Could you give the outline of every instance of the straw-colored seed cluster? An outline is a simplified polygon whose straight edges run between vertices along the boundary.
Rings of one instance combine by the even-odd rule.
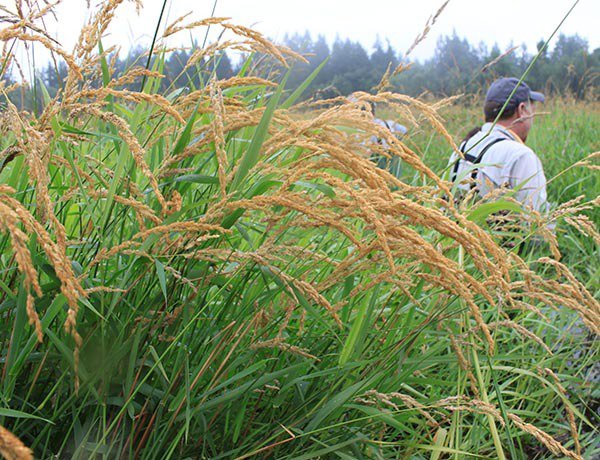
[[[7,460],[33,460],[33,456],[31,450],[23,444],[23,442],[19,439],[16,436],[1,425],[0,426],[0,454]]]

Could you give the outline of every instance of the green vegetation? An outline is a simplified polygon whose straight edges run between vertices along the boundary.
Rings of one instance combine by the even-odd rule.
[[[457,210],[449,200],[448,184],[441,180],[451,147],[436,112],[440,111],[453,138],[480,122],[476,106],[426,104],[401,95],[358,95],[358,100],[325,108],[294,106],[314,75],[289,92],[250,74],[254,56],[250,56],[233,79],[219,81],[214,73],[185,90],[174,88],[160,95],[167,54],[158,48],[152,72],[136,67],[117,81],[104,57],[97,59],[98,40],[81,40],[61,93],[53,101],[40,84],[45,110],[35,117],[6,103],[0,154],[0,355],[0,424],[18,436],[40,458],[399,458],[548,458],[552,454],[591,458],[597,454],[598,384],[594,379],[600,325],[597,223],[597,157],[600,116],[597,104],[557,100],[535,127],[531,143],[545,163],[552,201],[563,203],[582,195],[580,200],[532,223],[523,237],[528,244],[544,233],[545,219],[556,218],[563,266],[548,246],[536,245],[519,258],[516,248],[502,247],[502,235],[487,219],[499,209],[487,203]],[[405,165],[402,181],[375,167],[367,155],[379,146],[365,140],[373,136],[389,136],[360,105],[373,99],[411,129],[404,146],[388,137],[391,153],[401,156]],[[279,49],[259,41],[255,48],[280,59]],[[258,39],[238,29],[242,41]],[[124,90],[133,81],[141,92]]]

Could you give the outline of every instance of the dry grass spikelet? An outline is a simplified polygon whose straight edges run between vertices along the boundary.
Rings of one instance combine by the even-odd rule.
[[[153,209],[133,198],[129,198],[118,195],[113,195],[112,198],[115,202],[126,206],[132,209],[135,213],[141,228],[145,228],[144,219],[149,219],[154,225],[159,225],[162,221],[155,213]],[[94,189],[90,187],[86,192],[90,197],[95,199],[106,198],[109,194],[108,190],[100,189]]]
[[[121,243],[109,249],[103,248],[89,265],[93,266],[103,261],[109,259],[120,252],[128,249],[132,246],[139,244],[148,237],[155,235],[167,236],[171,233],[180,232],[196,234],[210,232],[229,233],[231,232],[217,225],[200,222],[189,222],[176,222],[169,224],[156,226],[137,233],[129,240]]]
[[[33,453],[29,448],[25,446],[23,442],[12,433],[1,425],[0,426],[0,453],[6,460],[33,460]]]
[[[66,254],[66,237],[62,226],[53,214],[51,215],[55,229],[62,232],[57,235],[57,242],[53,241],[50,235],[42,225],[24,208],[22,204],[12,197],[4,195],[0,204],[0,214],[3,218],[1,222],[0,229],[4,227],[9,231],[13,248],[19,269],[25,276],[25,285],[28,290],[32,289],[40,297],[42,293],[37,280],[37,275],[29,251],[26,246],[27,235],[17,227],[20,223],[29,234],[35,234],[40,245],[48,257],[61,283],[61,290],[67,301],[68,307],[65,329],[73,336],[76,346],[74,351],[75,371],[78,367],[79,350],[81,346],[81,339],[76,329],[76,319],[79,306],[78,301],[80,297],[85,297],[86,293],[73,271],[71,263]],[[30,322],[35,325],[36,332],[39,340],[41,340],[41,325],[34,307],[33,296],[27,298],[27,310]],[[78,379],[75,383],[78,388]]]
[[[417,401],[409,395],[397,392],[385,393],[381,393],[376,390],[370,390],[365,393],[363,398],[359,398],[359,402],[363,402],[365,397],[375,401],[378,401],[396,410],[399,410],[399,406],[392,401],[392,397],[401,400],[404,405],[411,409],[415,409],[427,420],[429,425],[433,427],[438,427],[439,423],[425,410],[425,406]]]
[[[359,237],[352,232],[343,222],[340,222],[339,217],[330,211],[319,209],[317,210],[310,206],[306,205],[306,197],[295,193],[280,194],[273,196],[257,196],[247,200],[239,200],[228,203],[227,208],[232,209],[236,209],[240,208],[247,209],[263,210],[271,206],[283,206],[288,209],[292,209],[312,218],[326,226],[334,228],[348,238],[356,247],[362,247]]]
[[[168,212],[168,207],[167,202],[159,188],[157,180],[155,176],[146,162],[144,156],[145,153],[138,140],[131,131],[125,120],[112,112],[107,112],[94,105],[78,104],[74,109],[70,116],[74,116],[79,112],[88,113],[114,125],[119,133],[119,134],[128,147],[134,159],[137,166],[148,180],[159,202],[164,213]]]
[[[491,404],[478,400],[461,397],[451,397],[439,401],[434,405],[453,411],[464,411],[489,415],[503,426],[505,425],[504,419],[498,409]],[[523,421],[518,415],[509,412],[506,415],[517,427],[523,431],[532,435],[555,455],[562,455],[577,460],[584,460],[580,455],[567,449],[559,442],[542,430],[529,423]]]
[[[102,6],[90,20],[87,25],[82,28],[80,34],[78,41],[75,48],[75,55],[76,59],[81,59],[85,60],[90,58],[91,53],[96,49],[97,45],[113,19],[117,8],[123,3],[123,0],[107,0],[103,2]]]
[[[358,115],[360,115],[360,108],[362,103],[384,103],[392,109],[402,105],[416,109],[432,126],[435,130],[445,138],[448,143],[457,154],[461,154],[453,138],[444,127],[443,121],[437,112],[434,106],[428,104],[415,98],[401,94],[388,92],[379,93],[375,95],[371,95],[367,93],[357,92],[352,95],[358,101],[349,105],[359,111]],[[434,173],[425,165],[417,154],[413,152],[401,142],[400,143],[390,131],[370,120],[366,119],[370,124],[368,131],[383,139],[391,146],[391,150],[416,169],[424,173],[437,184],[439,188],[448,196],[452,195],[446,184]],[[356,113],[352,117],[353,122],[356,123],[360,120]],[[398,149],[394,149],[395,145],[401,147]]]
[[[171,215],[177,212],[181,211],[181,210],[183,203],[183,199],[181,195],[178,191],[174,190],[171,194],[171,198],[167,203],[168,208],[166,212],[168,214],[166,215]]]
[[[306,358],[315,360],[316,361],[320,361],[317,357],[311,354],[306,350],[302,348],[295,346],[289,344],[285,342],[283,338],[277,338],[268,340],[256,342],[250,345],[250,348],[255,350],[259,349],[268,348],[276,348],[280,350],[292,353]]]
[[[27,292],[27,297],[26,310],[30,324],[34,324],[38,340],[42,342],[42,330],[40,320],[34,305],[34,299],[31,293],[32,289],[39,297],[42,293],[38,280],[38,275],[33,263],[30,252],[27,245],[29,238],[19,227],[20,219],[17,213],[3,202],[7,197],[0,193],[2,200],[0,203],[0,230],[8,232],[11,238],[11,244],[13,251],[19,270],[24,276],[24,285]]]
[[[480,396],[479,388],[478,388],[476,379],[472,371],[471,366],[461,349],[461,348],[454,335],[450,330],[448,330],[452,348],[457,356],[458,362],[462,370],[466,372],[468,377],[471,390],[476,397]]]
[[[471,399],[461,396],[453,396],[441,400],[435,403],[434,406],[444,408],[451,411],[464,411],[489,415],[496,419],[503,427],[505,423],[500,411],[493,405],[477,399]]]
[[[16,145],[14,146],[20,153],[24,154],[29,170],[29,182],[35,187],[36,193],[37,208],[38,218],[44,223],[47,219],[49,214],[52,214],[52,201],[49,196],[48,187],[50,179],[48,173],[48,166],[50,158],[50,140],[47,132],[36,129],[35,124],[23,118],[14,105],[9,100],[7,103],[7,110],[10,115],[7,120],[11,130],[16,135]]]
[[[517,415],[512,413],[508,413],[507,416],[517,427],[533,436],[545,446],[555,455],[561,455],[576,460],[584,460],[582,456],[565,448],[561,443],[557,441],[551,436],[542,430],[529,423],[525,422]]]
[[[230,18],[224,17],[213,17],[181,25],[182,21],[190,14],[187,14],[178,18],[166,28],[163,34],[163,39],[181,31],[194,29],[200,27],[207,27],[213,25],[220,25],[224,29],[232,32],[237,36],[248,39],[239,43],[243,45],[247,45],[252,49],[263,52],[274,57],[287,67],[288,63],[284,56],[284,54],[294,59],[300,60],[307,62],[302,56],[286,47],[275,45],[260,33],[250,28],[239,25],[235,25],[227,22]],[[236,48],[235,44],[230,44],[229,49]]]
[[[496,64],[505,57],[509,55],[513,52],[519,48],[519,46],[513,46],[503,53],[491,61],[487,63],[480,69],[480,73],[485,73],[485,72]]]
[[[376,209],[387,215],[401,215],[407,217],[412,224],[434,229],[443,235],[448,237],[461,244],[472,257],[475,264],[480,271],[490,273],[499,286],[505,284],[503,280],[509,269],[500,251],[496,249],[493,260],[490,256],[490,252],[486,251],[488,246],[492,246],[493,242],[479,239],[436,209],[425,207],[409,199],[397,199],[390,203],[375,196],[372,200],[376,202]]]
[[[404,55],[403,61],[409,56],[419,43],[421,43],[426,38],[434,24],[438,21],[437,20],[449,2],[449,0],[446,0],[439,8],[434,15],[430,16],[426,22],[424,29],[419,33],[413,42]],[[394,75],[400,71],[397,69],[394,73]]]
[[[240,36],[248,38],[251,45],[258,45],[257,49],[278,59],[283,65],[287,67],[288,63],[284,56],[284,54],[295,60],[299,60],[307,63],[308,61],[299,54],[286,47],[275,45],[267,39],[260,33],[252,29],[243,26],[226,23],[220,24],[225,28]]]
[[[592,205],[588,204],[582,203],[585,198],[584,194],[561,204],[553,211],[552,216],[555,219],[566,215],[575,214],[581,211],[581,210],[590,209]]]
[[[124,289],[105,286],[95,286],[90,288],[86,288],[85,290],[88,295],[90,294],[102,292],[113,293],[123,293],[128,292]]]
[[[593,160],[597,160],[600,159],[600,151],[598,151],[590,154],[582,160],[578,161],[572,166],[575,167],[579,166],[587,168],[591,170],[600,170],[600,165],[591,163]]]
[[[372,89],[376,93],[383,91],[391,86],[390,78],[392,77],[392,62],[390,62],[387,67],[386,70],[381,78],[379,83]]]
[[[158,175],[161,176],[163,175],[176,164],[186,159],[210,150],[210,145],[214,141],[211,125],[206,126],[194,131],[194,135],[203,138],[199,141],[186,147],[180,154],[166,157],[161,166]],[[230,116],[225,120],[224,133],[234,131],[245,127],[257,125],[265,108],[261,108],[249,112],[238,114],[234,116]],[[227,106],[226,101],[224,101],[226,108]],[[207,113],[212,110],[206,110]],[[186,116],[185,112],[182,113]]]
[[[576,451],[578,455],[581,455],[581,447],[576,423],[575,418],[573,411],[569,405],[565,401],[564,405],[567,415],[567,419],[570,427],[571,433],[575,446]],[[566,399],[568,393],[561,383],[559,378],[550,368],[545,368],[544,372],[552,378],[556,385],[558,389]]]
[[[238,76],[234,76],[227,79],[217,81],[218,85],[221,89],[225,89],[233,87],[241,87],[245,86],[254,85],[274,87],[278,85],[277,83],[267,79],[259,77],[253,76],[248,76],[242,77]],[[228,99],[231,101],[231,98]]]
[[[428,104],[410,96],[394,93],[384,93],[377,96],[382,97],[389,101],[389,103],[404,103],[414,107],[420,111],[418,112],[428,120],[436,131],[444,137],[453,150],[460,155],[460,151],[453,138],[446,129],[440,116],[437,112],[437,109],[448,103],[452,102],[456,98],[452,98],[447,101],[440,102],[437,104],[443,104],[437,106]]]
[[[54,134],[48,122],[63,109],[72,118],[85,113],[97,121],[113,125],[132,155],[136,167],[148,181],[163,214],[144,202],[146,196],[131,179],[111,199],[134,215],[141,229],[127,240],[101,249],[87,269],[114,257],[131,256],[170,261],[172,257],[214,263],[235,262],[236,269],[222,271],[218,276],[235,276],[235,270],[259,264],[282,282],[280,336],[251,344],[252,349],[275,348],[316,360],[308,351],[284,342],[283,330],[293,318],[303,329],[307,310],[297,311],[302,297],[325,310],[339,327],[344,327],[337,311],[344,302],[331,303],[328,290],[350,275],[364,274],[350,293],[352,297],[383,283],[390,286],[390,295],[401,290],[415,305],[420,303],[409,291],[422,280],[424,289],[438,289],[461,298],[471,315],[468,333],[481,332],[490,352],[495,348],[491,330],[506,327],[534,341],[552,353],[542,340],[519,324],[509,320],[486,324],[482,309],[521,308],[539,312],[535,304],[562,305],[578,312],[592,332],[600,331],[600,307],[594,296],[559,261],[544,257],[537,262],[556,271],[555,279],[540,275],[517,256],[513,258],[454,204],[449,186],[424,163],[418,151],[375,122],[371,113],[360,109],[368,103],[382,103],[416,126],[428,121],[456,152],[458,148],[445,128],[439,109],[452,102],[452,98],[429,104],[408,96],[381,91],[387,86],[390,68],[381,80],[378,94],[355,93],[356,102],[341,97],[322,102],[307,102],[292,110],[276,109],[258,161],[249,175],[278,178],[281,183],[256,197],[234,200],[227,195],[227,186],[237,167],[228,155],[226,140],[232,132],[258,125],[266,108],[253,108],[244,100],[242,87],[254,85],[274,86],[273,81],[251,76],[210,81],[207,86],[171,102],[159,95],[119,89],[140,77],[162,78],[159,73],[136,67],[99,90],[78,81],[82,72],[87,76],[98,76],[100,57],[93,52],[122,0],[108,0],[83,30],[73,56],[63,52],[45,34],[23,33],[20,26],[0,29],[0,38],[36,41],[61,55],[71,69],[64,93],[47,107],[42,117],[25,120],[9,105],[8,129],[16,133],[18,154],[25,155],[38,202],[37,219],[12,195],[13,190],[0,184],[0,230],[9,234],[15,264],[23,275],[27,298],[26,311],[40,341],[42,329],[35,307],[35,296],[42,296],[37,273],[26,243],[34,233],[61,281],[61,291],[69,303],[65,328],[75,339],[75,370],[83,340],[76,330],[79,299],[91,293],[112,292],[124,294],[130,291],[101,285],[83,290],[67,255],[67,232],[54,214],[49,188],[49,163],[83,180],[84,186],[72,186],[62,198],[67,203],[80,193],[99,200],[109,196],[110,182],[116,174],[90,154],[82,156],[75,165],[53,152]],[[193,140],[177,155],[167,154],[155,174],[146,161],[144,148],[124,118],[108,110],[107,95],[135,104],[152,104],[154,113],[167,114],[173,118],[148,145],[181,135],[181,125],[195,113],[207,115],[190,130]],[[180,211],[185,200],[177,191],[159,187],[157,178],[195,172],[186,159],[215,151],[220,192],[198,221],[164,223],[164,217]],[[184,15],[165,29],[164,38],[188,29],[218,25],[242,39],[215,43],[195,51],[184,69],[229,47],[263,51],[287,66],[288,57],[302,58],[289,50],[272,44],[256,31],[228,23],[226,18],[212,18],[183,25]],[[248,252],[201,244],[230,232],[216,223],[238,209],[262,215],[267,239],[260,249]],[[280,243],[279,237],[289,230],[322,229],[331,232],[351,248],[338,260],[310,249]],[[584,204],[580,198],[560,207],[551,218],[559,217],[598,243],[600,239],[592,221],[580,213],[596,205],[598,200]],[[369,158],[373,153],[398,158],[418,172],[428,185],[421,187],[411,186],[375,165]],[[424,405],[402,392],[385,394],[372,390],[364,396],[397,409],[397,400],[420,413],[431,425],[438,425]],[[505,423],[496,407],[478,400],[451,398],[439,402],[436,407],[485,414]],[[511,420],[557,453],[575,455],[541,431],[510,413]],[[201,279],[191,279],[166,263],[165,272],[196,294],[199,288],[212,282],[217,270]],[[310,279],[310,270],[298,274],[287,268],[291,258],[301,258],[308,265],[326,264],[325,277]],[[475,377],[455,336],[449,331],[450,342],[462,370],[466,371],[474,394],[479,395]],[[72,146],[90,141],[83,136],[64,133],[60,139]],[[444,3],[406,54],[422,40],[448,2]],[[325,186],[329,191],[298,191],[302,181]],[[458,246],[464,250],[469,269],[451,259]],[[298,110],[323,106],[309,117],[298,115]],[[586,166],[598,156],[596,152],[579,164]],[[386,149],[370,140],[374,137],[386,142]],[[383,307],[377,322],[387,324]],[[226,88],[241,88],[228,97]],[[574,415],[568,412],[569,423],[573,431]],[[15,153],[2,152],[2,160]],[[263,314],[254,323],[265,323]],[[142,245],[151,238],[153,245]]]
[[[202,48],[197,48],[192,51],[192,53],[185,64],[183,71],[188,69],[200,62],[206,57],[213,56],[220,51],[228,49],[236,43],[229,40],[228,41],[216,42],[209,44]]]
[[[343,326],[334,306],[310,283],[298,278],[289,275],[269,262],[269,256],[265,254],[253,253],[245,253],[237,251],[231,255],[233,259],[248,259],[266,267],[270,270],[282,280],[291,298],[298,304],[299,304],[295,289],[309,300],[325,309],[336,323],[338,327],[342,328]],[[287,311],[286,319],[280,327],[280,333],[286,328],[291,315],[294,309],[292,305]]]
[[[600,245],[600,233],[597,229],[594,223],[588,216],[580,214],[581,215],[567,216],[563,220],[576,229],[582,234],[587,237],[592,238],[597,245]]]
[[[35,308],[35,301],[33,295],[28,291],[26,302],[26,311],[29,319],[29,323],[34,325],[35,330],[39,344],[43,342],[43,334],[41,322]]]
[[[185,123],[184,119],[165,97],[157,94],[150,94],[142,92],[137,92],[123,89],[119,90],[108,87],[103,87],[103,88],[83,90],[77,94],[77,99],[88,98],[94,98],[98,103],[102,101],[109,95],[126,100],[136,102],[144,102],[155,105],[161,109],[163,113],[165,113],[171,116],[180,123]]]
[[[172,267],[165,265],[164,267],[166,271],[172,274],[175,279],[188,286],[194,293],[196,295],[199,291],[195,283],[195,280],[191,280],[182,275],[181,273]]]
[[[224,124],[225,109],[223,103],[223,97],[221,89],[215,78],[210,82],[210,94],[214,116],[212,124],[213,135],[217,161],[218,163],[218,175],[221,192],[223,199],[227,194],[227,180],[226,171],[228,167],[227,153],[225,149]]]
[[[574,298],[589,308],[590,312],[597,318],[600,313],[600,303],[586,288],[579,280],[578,281],[566,265],[547,257],[538,258],[539,263],[550,265],[555,269],[557,274],[568,281],[568,285],[561,284],[559,289],[562,290],[568,289],[568,293]],[[550,279],[547,283],[556,285]],[[600,327],[600,322],[598,322],[596,326]]]
[[[165,77],[162,73],[144,68],[145,67],[133,67],[126,70],[122,75],[115,79],[113,78],[107,85],[112,88],[116,88],[121,86],[128,85],[134,82],[140,77],[152,78],[156,78],[161,79]]]
[[[497,329],[503,327],[505,327],[513,330],[539,344],[549,355],[553,355],[552,351],[541,338],[521,325],[513,321],[509,320],[502,320],[504,321],[493,322],[488,324],[490,329]]]
[[[385,253],[391,273],[394,274],[396,271],[396,264],[386,236],[386,230],[384,221],[377,214],[375,206],[362,194],[358,193],[348,186],[345,190],[346,190],[362,212],[365,223],[373,226],[375,233],[382,248]]]
[[[192,22],[185,25],[180,25],[184,19],[188,17],[192,13],[190,12],[181,16],[174,21],[166,27],[163,36],[165,38],[184,30],[188,30],[200,27],[205,27],[220,24],[232,18],[227,17],[214,17],[208,18],[201,20]]]
[[[51,40],[44,36],[21,32],[18,27],[10,26],[10,27],[0,30],[0,41],[5,42],[14,39],[26,42],[36,42],[41,44],[51,52],[55,53],[63,58],[71,71],[70,74],[75,76],[78,80],[82,78],[82,73],[73,56],[67,53],[61,48],[53,43]]]
[[[535,301],[539,301],[554,309],[567,308],[577,312],[584,323],[594,334],[600,334],[600,304],[586,288],[572,274],[567,267],[555,260],[548,258],[540,258],[537,262],[555,267],[557,274],[553,279],[547,273],[544,278],[531,269],[521,260],[514,253],[512,257],[516,262],[523,281],[513,281],[510,285],[510,297],[514,299],[513,303],[521,308],[528,309],[527,305]],[[524,296],[529,299],[526,305],[521,300]]]

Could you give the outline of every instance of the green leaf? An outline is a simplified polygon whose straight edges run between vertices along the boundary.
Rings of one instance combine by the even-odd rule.
[[[192,114],[180,136],[175,146],[173,151],[173,155],[175,156],[183,152],[184,149],[186,148],[190,141],[193,127],[197,117],[200,102],[199,100]]]
[[[448,431],[443,428],[439,428],[434,437],[434,442],[435,442],[434,446],[438,448],[443,448],[447,437]],[[431,455],[430,460],[438,460],[442,452],[441,450],[433,450]],[[512,458],[517,458],[516,456]]]
[[[74,134],[85,136],[92,136],[102,138],[107,138],[116,141],[121,141],[120,137],[116,135],[112,135],[108,133],[100,132],[95,132],[83,130],[75,127],[64,122],[58,122],[57,127],[64,132]]]
[[[248,71],[249,71],[252,60],[254,56],[254,53],[251,53],[244,62],[241,67],[238,73],[238,77],[244,77]]]
[[[44,421],[51,424],[55,424],[52,421],[44,418],[16,410],[5,408],[0,408],[0,417],[21,418],[30,419],[34,419]]]
[[[327,403],[322,407],[319,410],[311,420],[304,431],[306,432],[310,432],[318,428],[323,421],[333,412],[343,406],[343,404],[355,395],[365,384],[366,382],[360,381],[331,397]]]
[[[297,181],[293,184],[303,187],[319,191],[325,195],[330,198],[334,198],[336,196],[335,192],[332,187],[328,186],[329,185],[302,181]]]
[[[349,445],[358,443],[362,441],[360,438],[352,438],[352,439],[344,441],[340,443],[321,449],[298,456],[294,456],[294,460],[307,460],[315,458],[331,458],[328,454],[333,453],[340,449]]]
[[[513,202],[508,201],[504,200],[500,200],[488,203],[484,203],[478,206],[473,210],[470,213],[467,217],[470,220],[476,223],[481,223],[491,214],[496,213],[501,211],[505,211],[522,212],[523,210],[521,206]]]
[[[98,41],[99,55],[101,56],[100,61],[102,74],[103,86],[107,87],[110,82],[110,74],[108,64],[106,60],[106,56],[104,55],[104,51],[103,46],[101,40]]]
[[[50,103],[52,98],[50,96],[47,90],[46,86],[41,78],[38,78],[38,84],[40,89],[41,89],[43,100],[44,106],[46,106]]]
[[[187,182],[203,184],[218,185],[219,181],[218,177],[206,175],[196,174],[189,174],[180,176],[174,179],[174,182]]]
[[[414,411],[408,409],[401,413],[393,413],[387,412],[380,408],[356,404],[348,404],[348,408],[356,409],[362,412],[376,420],[384,423],[398,430],[406,433],[410,433],[411,429],[400,421],[398,416],[402,415],[407,418],[411,416]]]
[[[271,122],[272,117],[281,97],[285,84],[289,75],[288,71],[283,81],[279,86],[267,105],[266,109],[255,131],[250,145],[246,151],[240,162],[233,181],[231,185],[231,190],[237,190],[243,180],[251,169],[255,166],[258,161],[262,145],[268,133],[268,128]]]
[[[518,458],[513,441],[513,437],[511,433],[510,426],[510,421],[508,417],[506,407],[503,396],[496,379],[496,373],[493,368],[491,360],[489,356],[487,356],[487,361],[490,371],[495,392],[498,399],[501,412],[503,418],[505,423],[504,427],[506,431],[508,445],[511,454],[511,458]]]
[[[291,107],[295,102],[303,93],[306,89],[312,82],[316,76],[317,76],[328,61],[330,57],[327,57],[294,91],[286,100],[281,107],[284,109]]]
[[[83,297],[82,296],[79,300],[82,304],[100,318],[105,321],[106,321],[106,319],[92,304],[89,300]]]
[[[165,369],[163,365],[162,361],[155,348],[151,345],[149,345],[150,354],[151,354],[154,359],[158,369],[160,372],[162,376],[166,381],[166,382],[170,384],[170,382]]]
[[[374,289],[374,290],[368,303],[367,302],[363,302],[357,314],[348,337],[340,355],[339,361],[339,365],[344,366],[348,361],[348,360],[358,354],[360,348],[364,342],[368,326],[370,323],[370,317],[375,306],[379,293],[379,284]]]
[[[238,409],[238,411],[235,418],[233,430],[232,440],[234,444],[237,443],[241,429],[244,424],[244,416],[246,412],[247,400],[244,400]]]
[[[27,292],[25,286],[21,283],[19,290],[16,305],[16,311],[14,318],[10,340],[9,352],[3,355],[5,362],[5,369],[9,375],[14,374],[13,378],[4,379],[4,397],[7,398],[11,396],[16,382],[16,376],[19,370],[14,368],[15,360],[22,346],[22,342],[26,328],[27,319],[26,308],[26,304]]]
[[[165,273],[164,266],[158,259],[155,259],[155,262],[156,270],[160,286],[164,296],[165,299],[165,303],[167,300],[167,290],[166,277]]]

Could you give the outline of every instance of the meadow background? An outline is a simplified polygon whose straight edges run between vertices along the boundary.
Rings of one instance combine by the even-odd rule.
[[[217,18],[173,25],[165,36],[209,26],[226,28],[238,37],[236,42],[208,44],[192,53],[181,85],[163,85],[170,55],[159,39],[151,55],[116,73],[116,58],[100,41],[119,2],[105,2],[72,54],[58,49],[36,26],[40,18],[27,9],[0,33],[5,43],[39,41],[66,64],[62,85],[50,92],[43,79],[24,89],[5,80],[0,165],[0,331],[1,361],[0,453],[13,458],[81,458],[415,458],[593,458],[598,455],[598,358],[599,306],[598,165],[600,106],[593,93],[549,97],[528,141],[543,161],[554,211],[548,216],[531,215],[506,196],[494,203],[454,204],[445,174],[453,143],[482,120],[478,97],[416,99],[382,86],[378,92],[355,92],[353,98],[306,99],[306,91],[322,69],[317,68],[291,88],[287,67],[300,57],[248,29]],[[371,153],[386,154],[372,136],[387,140],[390,153],[403,159],[399,179],[373,165]],[[379,116],[395,119],[409,127],[409,135],[399,141],[375,123],[365,105],[375,101]],[[217,76],[220,53],[229,47],[242,48],[247,57],[233,75]],[[510,236],[491,219],[500,211],[525,217],[530,224]],[[556,236],[544,230],[549,220],[557,224]],[[8,69],[11,51],[7,46],[3,59]],[[15,97],[38,102],[18,106]],[[508,236],[523,245],[505,245]]]

